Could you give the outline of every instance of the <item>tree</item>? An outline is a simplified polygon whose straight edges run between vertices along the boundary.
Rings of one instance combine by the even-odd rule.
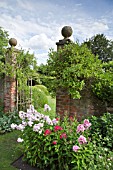
[[[5,58],[6,48],[8,45],[8,35],[7,31],[3,30],[4,29],[0,27],[0,73],[1,75],[4,70],[4,68]]]
[[[87,46],[92,52],[95,56],[98,55],[99,59],[103,61],[103,62],[107,62],[113,60],[113,41],[107,39],[104,34],[98,34],[94,36],[88,40],[87,40],[83,43],[87,45]]]
[[[41,64],[42,65],[38,66],[38,73],[40,77],[40,83],[47,87],[49,91],[50,82],[51,84],[52,79],[54,79],[54,73],[52,72],[50,72],[49,68],[48,70],[48,65],[46,64],[47,65]]]

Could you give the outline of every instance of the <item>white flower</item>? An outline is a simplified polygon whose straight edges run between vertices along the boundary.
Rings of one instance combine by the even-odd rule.
[[[43,127],[45,125],[42,123],[37,124],[41,127]]]
[[[39,130],[39,134],[42,134],[42,130],[43,129]]]
[[[39,124],[35,124],[33,127],[33,131],[37,132],[41,129],[40,128]]]
[[[17,142],[23,142],[24,140],[20,138],[19,139],[18,137]]]
[[[25,119],[26,115],[26,113],[22,111],[19,111],[19,115],[20,119]]]
[[[32,112],[36,111],[35,110],[33,105],[30,105],[30,108],[29,108],[31,111]]]
[[[33,122],[32,121],[28,121],[28,124],[31,128],[33,124]]]
[[[24,127],[27,126],[27,122],[23,121],[22,120],[22,124]]]
[[[12,122],[11,127],[12,129],[16,129],[17,125],[13,123]]]
[[[17,126],[16,125],[16,129],[19,130],[23,131],[25,127],[24,125],[20,124]]]
[[[52,120],[52,122],[55,126],[58,122],[55,118]]]
[[[44,107],[44,111],[50,111],[51,109],[49,105],[47,104],[45,104]]]

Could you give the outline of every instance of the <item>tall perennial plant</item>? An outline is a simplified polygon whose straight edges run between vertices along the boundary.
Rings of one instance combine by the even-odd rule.
[[[102,163],[104,159],[108,159],[105,157],[104,152],[102,155],[101,149],[96,146],[90,138],[90,133],[89,133],[91,126],[91,124],[88,119],[84,119],[83,123],[79,124],[75,118],[69,117],[71,118],[65,117],[64,116],[64,120],[60,120],[60,118],[56,118],[52,119],[48,116],[40,113],[36,111],[32,105],[31,105],[27,112],[20,111],[19,116],[21,120],[21,124],[18,125],[14,124],[11,125],[12,129],[16,129],[21,131],[22,132],[17,141],[23,144],[24,158],[27,162],[33,166],[39,167],[40,169],[44,169],[48,168],[52,170],[58,169],[59,170],[85,170],[95,169],[99,169],[100,163],[101,161]],[[102,169],[109,165],[105,163],[103,164],[105,165],[101,165]],[[47,109],[49,106],[45,105]],[[112,166],[111,164],[108,166]]]

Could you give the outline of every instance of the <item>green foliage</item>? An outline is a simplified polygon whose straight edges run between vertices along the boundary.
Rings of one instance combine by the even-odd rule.
[[[19,124],[20,122],[20,120],[17,112],[13,112],[13,113],[2,114],[0,118],[0,134],[12,131],[11,126],[12,122],[13,123]]]
[[[24,129],[18,140],[18,142],[22,142],[22,144],[24,148],[24,158],[27,162],[33,166],[36,166],[37,168],[44,169],[48,168],[52,170],[58,169],[59,170],[65,170],[63,169],[70,170],[94,170],[98,169],[101,170],[106,169],[111,170],[113,167],[113,152],[112,152],[107,148],[105,148],[97,144],[93,138],[89,138],[91,137],[90,128],[90,123],[87,118],[83,123],[82,121],[80,125],[75,119],[71,118],[73,117],[67,118],[66,116],[62,121],[58,118],[52,119],[51,120],[49,116],[44,116],[44,115],[37,112],[32,108],[30,109],[28,113],[23,112],[19,112],[21,120],[25,122],[21,124],[22,129]],[[87,142],[80,143],[79,138],[83,134],[82,138],[83,136]],[[73,146],[77,146],[79,148],[74,150]],[[80,126],[84,127],[85,129],[80,128]],[[18,126],[16,126],[16,129],[18,129]],[[34,118],[35,115],[35,120]],[[32,126],[31,124],[32,121]]]
[[[4,71],[5,65],[5,63],[4,65],[5,59],[6,48],[8,45],[8,35],[7,31],[3,30],[4,29],[0,27],[0,74],[1,76]]]
[[[46,86],[42,85],[35,85],[35,87],[36,87],[42,91],[47,95],[49,95],[49,93]]]
[[[96,145],[101,145],[101,147],[106,147],[111,149],[112,151],[113,147],[113,122],[112,124],[113,120],[113,114],[107,113],[106,112],[103,116],[99,117],[92,116],[90,120],[92,124],[91,132],[91,136],[95,141],[98,144]]]
[[[92,85],[92,89],[95,94],[96,95],[102,100],[108,102],[108,105],[112,105],[113,99],[113,61],[111,61],[107,63],[103,63],[103,73],[99,75],[99,78],[94,81]]]
[[[48,65],[46,64],[47,65],[41,64],[42,65],[38,66],[38,73],[40,77],[40,80],[41,84],[42,84],[48,88],[49,91],[50,87],[51,82],[54,78],[54,70],[53,72],[49,72]]]
[[[65,45],[63,49],[61,49],[57,52],[56,52],[51,49],[49,53],[48,68],[50,74],[53,73],[54,78],[50,84],[50,87],[51,91],[55,92],[57,88],[64,88],[68,89],[69,92],[73,98],[80,98],[80,92],[84,87],[86,82],[93,78],[94,79],[98,78],[100,73],[102,73],[102,65],[100,60],[91,53],[85,45],[80,45],[77,43],[70,43],[72,44]]]
[[[40,89],[40,86],[39,88],[36,84],[36,86],[33,86],[32,89],[32,94],[33,92],[32,97],[32,103],[36,109],[41,108],[39,107],[43,108],[45,104],[48,104],[48,100],[47,96],[44,91]]]
[[[100,60],[104,61],[102,62],[107,62],[111,60],[113,60],[113,41],[107,39],[104,34],[98,34],[94,36],[85,42],[83,43],[86,44],[87,44],[87,46],[92,52],[95,56],[98,55]]]

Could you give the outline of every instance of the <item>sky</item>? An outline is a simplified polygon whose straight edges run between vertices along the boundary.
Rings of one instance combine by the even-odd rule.
[[[0,25],[4,30],[8,31],[9,38],[16,38],[18,43],[15,48],[28,50],[33,53],[37,60],[38,65],[42,64],[40,63],[46,64],[48,57],[48,53],[50,48],[56,49],[56,42],[63,38],[61,32],[62,27],[67,26],[71,26],[73,30],[73,34],[70,38],[74,41],[79,40],[77,41],[82,42],[88,39],[97,34],[103,34],[109,39],[113,40],[113,0],[0,0]]]

